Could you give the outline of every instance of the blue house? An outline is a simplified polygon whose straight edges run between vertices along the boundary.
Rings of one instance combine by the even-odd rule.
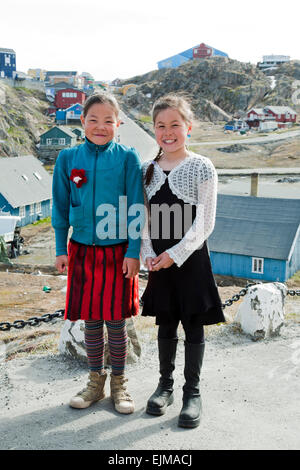
[[[52,178],[48,172],[44,169],[42,164],[36,157],[29,155],[30,156],[12,157],[6,157],[0,158],[0,211],[9,213],[14,216],[20,216],[21,220],[18,225],[24,226],[51,215],[52,203]]]
[[[228,54],[210,46],[206,44],[202,43],[189,49],[167,58],[157,62],[158,69],[169,68],[175,68],[179,66],[188,61],[198,59],[206,59],[212,57],[219,56],[228,58]]]
[[[218,194],[217,212],[215,228],[208,241],[212,266],[214,274],[233,276],[242,278],[284,282],[300,269],[300,199],[265,198],[252,196],[248,197]]]
[[[74,123],[75,124],[81,122],[80,117],[82,113],[83,107],[81,104],[77,103],[66,109],[60,109],[56,111],[56,123],[61,124],[70,124]]]
[[[16,54],[14,50],[12,49],[0,48],[0,78],[8,78],[12,79],[15,77],[16,73]]]

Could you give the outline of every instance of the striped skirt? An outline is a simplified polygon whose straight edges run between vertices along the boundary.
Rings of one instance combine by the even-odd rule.
[[[127,279],[123,273],[122,268],[125,252],[127,248],[127,243],[107,246],[93,246],[83,245],[70,239],[68,247],[68,274],[66,299],[65,318],[72,321],[81,320],[119,320],[139,314],[139,298],[138,275],[131,279]]]

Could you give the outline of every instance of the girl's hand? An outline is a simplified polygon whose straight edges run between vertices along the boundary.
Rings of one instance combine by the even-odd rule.
[[[127,274],[124,276],[127,278],[132,278],[138,274],[139,272],[140,266],[140,262],[138,259],[134,258],[129,258],[125,257],[123,263],[123,268],[122,266],[123,272],[123,274]]]
[[[68,259],[67,255],[60,255],[62,256],[57,256],[56,259],[55,266],[57,270],[61,273],[63,273],[68,265]]]
[[[163,268],[169,268],[172,264],[173,266],[174,262],[167,252],[163,252],[163,253],[156,257],[153,261],[152,266],[152,270],[154,271],[158,271]]]
[[[146,264],[148,271],[152,271],[153,270],[152,267],[154,258],[150,257],[147,257],[146,260]]]

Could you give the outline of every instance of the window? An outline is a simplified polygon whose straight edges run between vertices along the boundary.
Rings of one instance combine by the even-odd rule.
[[[41,206],[41,202],[37,202],[39,203],[36,203],[36,213],[39,214],[42,212]]]
[[[263,273],[264,263],[264,259],[262,258],[254,258],[253,256],[252,261],[252,272],[254,273],[258,273],[262,274]]]
[[[21,206],[19,209],[19,215],[21,218],[25,218],[25,206]]]
[[[42,178],[38,172],[33,172],[33,175],[39,180],[43,179]]]
[[[61,145],[65,145],[65,138],[59,138],[58,140],[58,144]]]
[[[34,215],[35,211],[34,210],[34,204],[30,204],[30,210],[29,215]]]
[[[47,138],[46,141],[46,145],[51,145],[52,143],[52,139],[51,138]]]

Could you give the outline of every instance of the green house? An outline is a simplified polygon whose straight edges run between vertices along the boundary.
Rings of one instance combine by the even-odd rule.
[[[70,129],[63,126],[56,126],[51,129],[40,135],[40,148],[48,148],[46,149],[54,148],[52,149],[71,147],[76,145],[76,140],[77,140],[76,136]]]
[[[84,139],[84,131],[83,129],[78,127],[79,128],[72,128],[72,132],[77,136],[77,139],[82,140]]]

